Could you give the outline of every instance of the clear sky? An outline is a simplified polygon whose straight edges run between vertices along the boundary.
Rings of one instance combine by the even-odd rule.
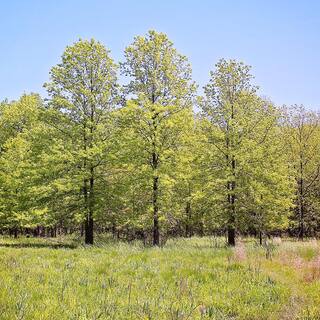
[[[320,0],[314,0],[197,0],[85,0],[1,0],[0,5],[1,16],[0,21],[0,99],[16,99],[24,92],[38,92],[44,95],[43,83],[48,80],[49,68],[57,63],[65,47],[80,38],[94,38],[101,41],[111,50],[113,58],[118,61],[123,59],[123,49],[130,43],[135,35],[145,34],[150,28],[167,33],[179,51],[188,56],[193,68],[194,80],[202,87],[208,80],[209,72],[220,57],[240,59],[253,67],[252,72],[256,77],[255,81],[260,87],[260,94],[268,97],[277,104],[287,104],[302,103],[315,110],[320,110]]]

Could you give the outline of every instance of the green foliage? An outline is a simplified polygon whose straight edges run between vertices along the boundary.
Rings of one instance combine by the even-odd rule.
[[[76,214],[82,215],[85,222],[86,240],[89,243],[93,242],[93,219],[102,212],[103,206],[99,200],[103,197],[104,190],[107,178],[105,173],[109,170],[110,151],[112,147],[113,118],[112,113],[117,102],[117,82],[116,73],[117,67],[102,44],[92,39],[88,41],[80,40],[72,46],[67,47],[62,57],[62,62],[50,70],[51,82],[45,85],[50,96],[48,116],[50,125],[56,129],[57,143],[53,147],[52,160],[62,171],[58,172],[57,177],[53,182],[53,187],[62,193],[62,199],[68,211],[72,211]]]
[[[232,60],[231,61],[221,60],[216,66],[216,71],[211,73],[211,80],[205,88],[205,98],[202,103],[207,143],[212,149],[208,160],[211,164],[212,186],[215,190],[214,194],[216,209],[221,218],[222,226],[235,227],[243,231],[253,228],[260,231],[286,228],[289,210],[292,206],[293,190],[286,159],[282,151],[283,146],[278,125],[280,115],[276,109],[271,103],[260,98],[256,94],[256,87],[251,84],[250,67]]]
[[[319,233],[320,223],[319,180],[320,172],[319,143],[320,135],[318,115],[297,106],[283,110],[258,95],[258,89],[252,82],[251,68],[239,61],[220,59],[204,90],[204,96],[196,98],[196,85],[192,80],[192,70],[187,58],[179,53],[166,34],[150,31],[145,35],[136,37],[124,52],[124,60],[119,67],[127,82],[121,87],[117,80],[118,67],[103,44],[95,40],[80,40],[65,49],[59,63],[51,69],[49,82],[45,84],[49,96],[44,103],[37,94],[24,95],[16,102],[3,101],[0,106],[0,230],[20,233],[40,230],[53,233],[84,232],[86,243],[93,243],[93,230],[112,232],[114,237],[123,237],[130,240],[138,238],[161,246],[169,236],[221,234],[228,230],[228,244],[234,244],[234,235],[244,233],[253,234],[289,231],[302,237]]]
[[[304,106],[298,106],[296,105],[289,108],[285,108],[283,125],[282,129],[282,133],[286,143],[286,154],[295,179],[295,185],[297,192],[296,201],[296,209],[292,221],[292,227],[296,230],[300,238],[304,237],[305,233],[309,233],[317,229],[319,221],[319,201],[318,193],[320,170],[320,132],[319,128],[320,120],[318,113],[307,111]]]
[[[139,173],[138,183],[144,190],[138,192],[145,194],[140,211],[149,214],[143,219],[149,221],[151,216],[153,220],[154,243],[159,245],[159,221],[163,224],[172,215],[170,203],[170,195],[174,179],[173,175],[176,156],[182,148],[182,137],[192,122],[192,114],[191,110],[195,87],[191,80],[191,70],[186,58],[178,53],[165,34],[150,31],[146,37],[136,37],[132,45],[126,48],[125,53],[126,62],[122,64],[122,73],[133,78],[128,85],[124,87],[126,92],[134,95],[133,99],[129,100],[124,108],[120,112],[122,120],[129,125],[126,134],[127,138],[126,151],[132,155],[127,157],[131,163],[132,170]]]
[[[0,223],[3,228],[16,229],[21,227],[30,228],[42,223],[45,219],[47,209],[39,203],[41,195],[39,193],[41,187],[38,180],[38,171],[36,165],[39,150],[34,141],[40,137],[39,130],[43,130],[40,119],[42,111],[42,103],[38,95],[23,95],[19,101],[1,105],[0,132],[1,132],[0,157]]]

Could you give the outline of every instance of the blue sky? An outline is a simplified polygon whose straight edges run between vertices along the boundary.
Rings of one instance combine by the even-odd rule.
[[[209,72],[220,57],[235,58],[251,65],[256,84],[260,86],[260,94],[268,97],[277,104],[287,104],[302,103],[315,110],[320,110],[320,1],[314,0],[305,1],[301,0],[233,0],[134,0],[104,0],[41,0],[15,0],[7,1],[3,0],[0,4],[1,13],[0,24],[0,99],[16,99],[24,92],[38,92],[44,95],[43,83],[47,81],[50,68],[57,63],[65,47],[80,38],[94,38],[101,41],[111,50],[113,58],[118,61],[123,59],[123,50],[132,40],[135,35],[145,34],[150,28],[167,33],[179,51],[188,56],[193,68],[194,80],[202,87],[208,80]]]

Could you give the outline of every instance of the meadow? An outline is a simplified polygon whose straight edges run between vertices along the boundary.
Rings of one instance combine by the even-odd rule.
[[[320,243],[314,240],[302,242],[276,239],[262,247],[252,239],[242,239],[235,248],[225,247],[223,238],[198,238],[169,240],[163,248],[145,248],[140,242],[128,243],[114,242],[110,240],[101,240],[91,247],[81,245],[73,238],[52,238],[46,239],[24,238],[16,239],[0,238],[0,319],[18,319],[23,320],[46,319],[50,320],[77,319],[116,319],[169,319],[173,320],[202,319],[320,319]]]

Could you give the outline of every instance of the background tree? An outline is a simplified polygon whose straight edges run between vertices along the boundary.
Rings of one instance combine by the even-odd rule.
[[[205,97],[202,107],[204,115],[208,120],[208,144],[213,145],[212,160],[213,176],[216,193],[216,205],[220,206],[217,211],[221,213],[220,217],[228,232],[228,245],[235,245],[235,238],[236,228],[241,229],[243,221],[247,221],[249,215],[254,209],[250,208],[250,204],[267,200],[263,193],[263,187],[271,193],[274,183],[270,180],[278,166],[272,164],[278,153],[270,153],[270,141],[277,124],[275,112],[273,106],[256,96],[257,88],[251,84],[252,77],[250,73],[250,67],[233,60],[227,61],[223,59],[216,64],[216,71],[211,73],[210,83],[205,88]],[[290,197],[290,192],[285,184],[280,184],[284,194]],[[283,165],[278,169],[283,171]],[[288,204],[282,204],[287,208]],[[260,183],[260,190],[257,188]]]
[[[290,163],[293,169],[296,182],[296,219],[294,220],[298,222],[298,235],[302,240],[306,233],[310,234],[318,227],[320,222],[317,196],[316,196],[320,175],[320,119],[318,113],[307,111],[304,106],[295,105],[285,110],[286,118],[283,129],[283,135],[286,139],[287,146],[286,150],[289,158]]]
[[[165,34],[150,31],[145,37],[139,36],[135,38],[133,43],[125,50],[125,61],[122,65],[122,73],[132,79],[129,84],[125,87],[126,93],[135,95],[133,100],[127,104],[127,108],[131,115],[135,127],[134,132],[138,135],[143,145],[143,163],[148,165],[152,179],[152,190],[153,244],[158,246],[160,241],[159,226],[159,188],[161,184],[160,177],[160,171],[172,154],[177,142],[179,113],[192,107],[192,100],[195,88],[191,80],[191,69],[186,58],[178,53]]]
[[[235,245],[236,234],[260,234],[260,243],[264,236],[273,232],[289,231],[291,235],[317,235],[320,229],[320,153],[319,147],[320,131],[318,114],[307,110],[302,106],[287,108],[284,114],[269,101],[258,96],[249,67],[234,60],[220,60],[196,106],[195,86],[191,78],[191,68],[186,58],[179,53],[165,34],[149,31],[146,36],[138,36],[125,51],[125,61],[121,65],[121,73],[129,79],[123,90],[123,98],[119,99],[117,80],[117,66],[110,57],[109,52],[102,44],[94,40],[81,40],[66,48],[60,63],[51,69],[49,83],[45,84],[49,95],[46,105],[36,94],[24,95],[17,101],[0,103],[0,230],[16,234],[33,230],[36,235],[54,235],[81,232],[88,244],[93,244],[94,230],[128,240],[140,239],[158,245],[170,236],[182,236],[222,234],[227,231],[229,245]]]
[[[31,95],[23,95],[18,101],[10,103],[5,103],[1,105],[0,129],[0,146],[1,151],[0,156],[0,214],[2,227],[11,230],[17,237],[18,231],[22,228],[33,228],[40,224],[45,225],[45,220],[46,206],[41,204],[42,193],[38,175],[40,171],[37,165],[42,143],[40,132],[44,130],[44,125],[41,121],[42,107],[42,101],[38,95],[33,94]]]
[[[169,200],[171,207],[175,213],[174,216],[176,220],[176,228],[172,230],[171,235],[178,234],[186,237],[190,237],[196,234],[202,235],[206,232],[212,233],[212,225],[208,220],[206,214],[208,209],[212,207],[208,200],[209,183],[208,156],[208,152],[207,145],[204,143],[205,137],[202,127],[202,123],[200,118],[195,115],[189,123],[187,130],[185,130],[181,140],[181,148],[175,155],[173,175],[173,183],[171,189],[171,196]]]
[[[60,146],[55,149],[60,154],[59,158],[69,170],[65,177],[68,181],[71,189],[76,194],[81,187],[82,201],[82,206],[73,203],[79,213],[84,211],[85,229],[85,243],[93,244],[93,227],[94,219],[98,209],[97,183],[99,183],[100,175],[99,169],[107,162],[110,146],[110,137],[112,130],[112,119],[111,114],[116,102],[117,82],[116,73],[117,67],[109,55],[109,51],[100,43],[93,40],[80,40],[73,45],[67,47],[62,56],[62,62],[51,69],[50,75],[51,81],[45,85],[50,97],[50,106],[52,113],[52,123],[62,135],[59,142]]]

